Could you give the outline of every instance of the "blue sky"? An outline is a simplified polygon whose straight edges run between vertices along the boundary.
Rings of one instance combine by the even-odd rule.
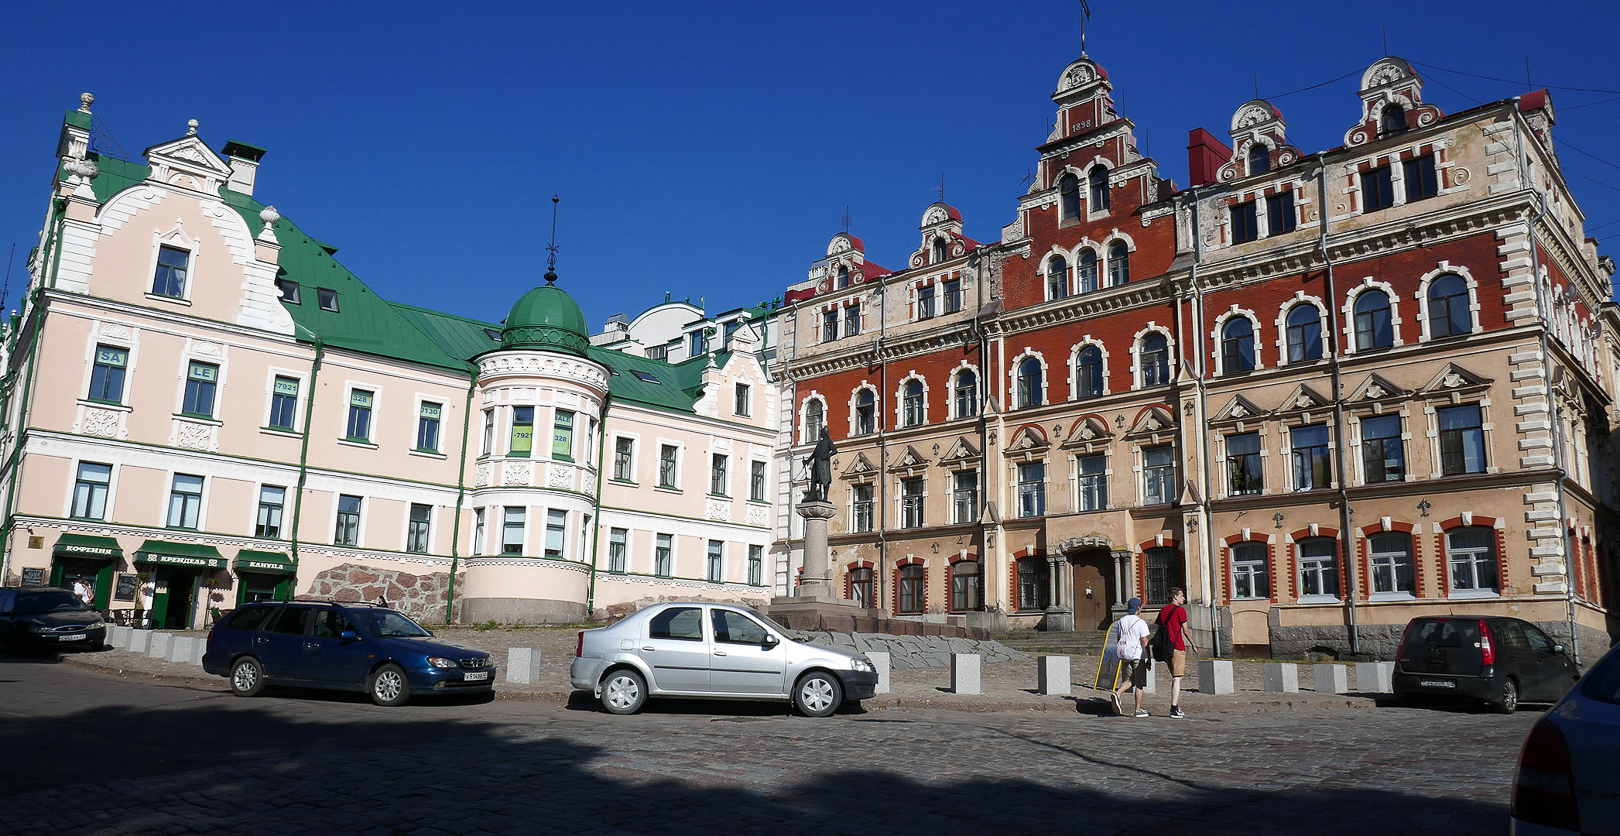
[[[95,115],[128,155],[181,134],[192,117],[215,149],[234,138],[267,147],[256,193],[314,236],[340,246],[339,259],[388,298],[495,321],[544,273],[552,194],[562,196],[559,274],[596,329],[610,313],[638,311],[672,294],[720,311],[777,296],[821,255],[847,207],[872,259],[894,269],[917,245],[917,223],[944,176],[947,200],[961,209],[969,236],[992,241],[1010,219],[1053,110],[1049,97],[1060,71],[1080,52],[1079,1],[1012,3],[417,4],[215,4],[204,14],[180,13],[175,6],[29,4],[9,10],[0,137],[0,246],[18,243],[13,288],[42,221],[61,115],[85,89],[96,93]],[[1620,69],[1610,56],[1620,8],[1607,2],[1428,4],[1292,4],[1284,16],[1259,22],[1219,4],[1092,2],[1088,52],[1110,71],[1118,104],[1166,175],[1186,186],[1186,133],[1200,125],[1223,137],[1233,111],[1258,90],[1284,110],[1293,142],[1307,152],[1338,145],[1356,114],[1358,73],[1383,54],[1383,22],[1391,54],[1449,70],[1522,81],[1528,62],[1534,83],[1615,91],[1554,90],[1558,139],[1604,160],[1560,149],[1566,175],[1598,238],[1620,235]],[[1450,113],[1524,91],[1524,84],[1473,78],[1419,66],[1428,100]],[[1297,95],[1276,96],[1346,74],[1350,77]]]

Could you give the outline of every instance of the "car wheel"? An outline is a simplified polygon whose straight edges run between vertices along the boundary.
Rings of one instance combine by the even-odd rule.
[[[619,715],[628,715],[638,713],[645,704],[647,697],[645,681],[636,671],[629,669],[620,669],[610,673],[602,683],[601,702],[605,709],[611,713]]]
[[[1505,679],[1496,699],[1490,703],[1491,708],[1500,714],[1511,714],[1516,710],[1519,700],[1518,685],[1511,679]]]
[[[820,671],[811,673],[800,679],[795,688],[793,702],[798,711],[807,717],[825,717],[831,715],[842,702],[842,688],[836,678],[830,674]]]
[[[242,657],[233,664],[230,673],[230,683],[233,693],[240,697],[255,697],[262,693],[265,687],[265,680],[262,665],[255,659],[251,657]]]
[[[408,683],[403,669],[393,664],[388,664],[379,668],[371,674],[367,690],[372,700],[376,705],[390,707],[402,705],[408,701],[410,695]]]

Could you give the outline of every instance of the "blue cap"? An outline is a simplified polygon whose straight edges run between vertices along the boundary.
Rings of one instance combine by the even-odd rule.
[[[1127,603],[1127,614],[1135,614],[1140,611],[1143,603],[1141,599],[1136,597],[1131,597]]]

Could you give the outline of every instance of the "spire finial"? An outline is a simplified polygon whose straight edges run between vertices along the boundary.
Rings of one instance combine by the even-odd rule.
[[[852,224],[852,217],[849,211],[849,207],[846,203],[846,208],[845,212],[841,217],[841,222],[846,234],[850,233]]]
[[[1090,11],[1088,3],[1084,0],[1080,0],[1080,4],[1082,13],[1081,26],[1081,44],[1082,50],[1081,55],[1082,59],[1087,57],[1086,46],[1086,23],[1090,15]]]
[[[198,120],[194,119],[190,119],[187,123],[188,128],[186,136],[196,135],[199,124]]]
[[[559,248],[556,243],[556,224],[560,197],[554,194],[553,199],[553,221],[551,241],[547,248],[549,254],[548,259],[548,269],[544,277],[549,285],[554,284],[558,277],[554,271],[556,259]]]
[[[81,105],[78,111],[86,114],[91,113],[90,106],[94,102],[95,98],[93,94],[89,92],[83,92],[80,97]]]

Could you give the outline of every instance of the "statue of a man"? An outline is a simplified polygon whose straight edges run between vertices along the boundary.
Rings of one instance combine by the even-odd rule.
[[[806,462],[810,470],[810,483],[804,498],[805,502],[820,501],[827,501],[832,477],[832,458],[837,452],[837,448],[831,440],[827,428],[821,427],[820,437]]]

